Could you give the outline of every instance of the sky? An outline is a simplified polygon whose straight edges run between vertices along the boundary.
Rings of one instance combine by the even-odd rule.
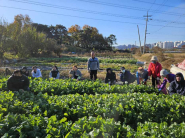
[[[111,34],[116,35],[117,41],[117,45],[123,45],[134,44],[139,45],[139,41],[137,25],[139,26],[142,46],[144,44],[145,30],[146,24],[146,20],[143,16],[148,14],[152,16],[148,23],[147,30],[147,36],[146,43],[155,43],[161,41],[185,41],[185,0],[36,0],[0,0],[0,18],[4,19],[9,23],[13,22],[15,16],[19,14],[27,15],[31,18],[32,22],[42,24],[49,25],[53,25],[60,24],[66,26],[67,29],[73,25],[77,24],[82,27],[85,25],[96,27],[103,36],[107,37]]]

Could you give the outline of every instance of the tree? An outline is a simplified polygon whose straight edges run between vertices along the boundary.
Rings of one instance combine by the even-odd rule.
[[[12,50],[16,53],[14,54],[18,54],[18,51],[20,47],[19,35],[21,34],[21,31],[23,31],[28,28],[31,24],[31,20],[28,15],[23,16],[22,14],[18,15],[14,17],[14,22],[8,25],[7,28],[7,32],[8,36],[11,40],[14,43],[11,46]]]
[[[57,40],[58,44],[60,44],[61,46],[64,36],[68,35],[67,34],[67,30],[65,26],[61,25],[56,25],[55,30],[55,39]]]
[[[79,46],[78,38],[78,34],[79,34],[81,29],[79,25],[74,25],[76,26],[71,26],[68,30],[68,32],[70,35],[73,41],[73,45],[75,46]]]
[[[18,50],[18,53],[19,57],[25,57],[34,56],[38,54],[38,53],[44,51],[42,50],[46,50],[45,49],[44,45],[45,47],[46,35],[43,33],[38,33],[36,30],[36,28],[34,28],[30,26],[28,27],[26,27],[28,28],[23,30],[25,31],[22,31],[19,37],[19,42],[20,46]]]
[[[3,20],[1,20],[0,23],[0,59],[2,59],[5,52],[6,52],[7,48],[7,44],[9,40],[8,41],[7,30],[7,26],[8,24]]]
[[[47,38],[52,38],[52,34],[50,30],[50,29],[51,28],[46,25],[35,23],[30,24],[32,25],[32,27],[36,28],[37,32],[38,32],[42,33],[41,32],[45,33]]]
[[[116,44],[116,40],[117,40],[115,35],[111,34],[107,39],[107,40],[111,47],[114,45],[112,44]]]

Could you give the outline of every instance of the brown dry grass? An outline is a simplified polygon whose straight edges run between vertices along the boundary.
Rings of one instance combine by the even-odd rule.
[[[146,67],[148,67],[152,56],[157,56],[159,61],[162,65],[163,68],[166,69],[170,70],[171,66],[171,64],[175,64],[180,63],[185,59],[185,53],[165,53],[163,57],[162,55],[162,58],[157,54],[153,53],[148,53],[141,56],[137,55],[132,56],[134,57],[134,58],[140,61],[147,62]],[[165,59],[162,59],[164,58],[165,56]]]

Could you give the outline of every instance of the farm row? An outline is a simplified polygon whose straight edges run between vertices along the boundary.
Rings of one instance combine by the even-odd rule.
[[[49,79],[43,80],[45,79],[39,78],[33,79],[29,78],[30,80],[30,90],[36,94],[39,93],[46,93],[49,95],[60,95],[75,94],[77,93],[82,95],[86,93],[87,94],[99,94],[108,93],[106,94],[113,93],[126,93],[130,92],[131,93],[135,92],[148,93],[157,93],[158,91],[158,89],[154,89],[153,87],[148,87],[144,85],[115,85],[109,86],[109,84],[106,84],[99,80],[95,81],[96,82],[86,80],[84,81],[78,81],[78,82],[74,80],[64,80],[60,79],[60,80]],[[0,79],[0,90],[4,90],[5,92],[7,89],[7,78],[2,78],[4,79]]]
[[[185,122],[185,116],[184,114],[185,106],[184,102],[185,98],[178,95],[169,96],[160,94],[160,95],[143,93],[130,93],[120,94],[116,93],[108,94],[83,95],[75,94],[64,95],[60,96],[56,95],[49,95],[49,94],[40,92],[37,94],[33,92],[14,92],[0,91],[0,136],[9,137],[64,137],[68,138],[85,137],[93,137],[97,138],[104,137],[112,137],[116,138],[129,137],[174,137],[178,138],[185,137],[185,131],[183,131],[185,127],[184,120]]]
[[[46,63],[53,62],[57,63],[55,62],[66,63],[74,63],[87,62],[88,60],[88,58],[80,57],[64,57],[60,58],[32,58],[23,60],[22,63]],[[100,58],[99,61],[101,63],[120,63],[125,64],[123,63],[135,64],[137,62],[134,58],[130,59],[127,58],[123,59],[125,58],[119,59],[110,59],[112,58],[108,59]]]

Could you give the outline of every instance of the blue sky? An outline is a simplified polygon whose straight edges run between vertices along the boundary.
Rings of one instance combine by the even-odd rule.
[[[147,43],[152,43],[160,41],[185,41],[185,22],[185,4],[185,0],[51,0],[26,0],[0,0],[0,16],[8,22],[11,23],[15,15],[20,14],[28,14],[33,22],[42,24],[51,25],[62,24],[68,28],[73,25],[77,24],[81,26],[86,25],[86,24],[97,28],[102,35],[107,36],[111,34],[116,35],[118,45],[129,44],[135,44],[135,40],[138,46],[139,44],[137,25],[138,23],[140,31],[142,44],[144,44],[145,20],[143,16],[147,14],[147,10],[149,10],[149,15],[153,15],[152,20],[148,22],[148,32],[147,39]],[[28,10],[12,9],[14,8],[22,8]],[[41,4],[48,5],[52,7],[41,6]],[[123,17],[115,16],[116,15],[123,15]],[[161,22],[161,20],[166,21],[171,21],[167,22]],[[25,2],[33,3],[34,4],[23,3]],[[93,12],[98,12],[98,14],[93,14]],[[176,21],[176,24],[171,22],[172,21]],[[78,9],[78,11],[74,11],[74,9]],[[122,18],[126,16],[130,18]],[[164,26],[172,26],[170,27],[162,27]],[[57,13],[55,14],[48,14],[50,13]],[[79,12],[79,8],[82,12]],[[40,12],[34,12],[36,11],[42,11]],[[84,18],[78,18],[80,17],[86,17]],[[138,19],[133,19],[133,17],[136,18]],[[85,10],[89,13],[83,11]],[[37,5],[33,5],[37,3]],[[155,20],[159,20],[158,22]],[[137,9],[139,10],[132,10]],[[85,19],[90,18],[92,19]]]

